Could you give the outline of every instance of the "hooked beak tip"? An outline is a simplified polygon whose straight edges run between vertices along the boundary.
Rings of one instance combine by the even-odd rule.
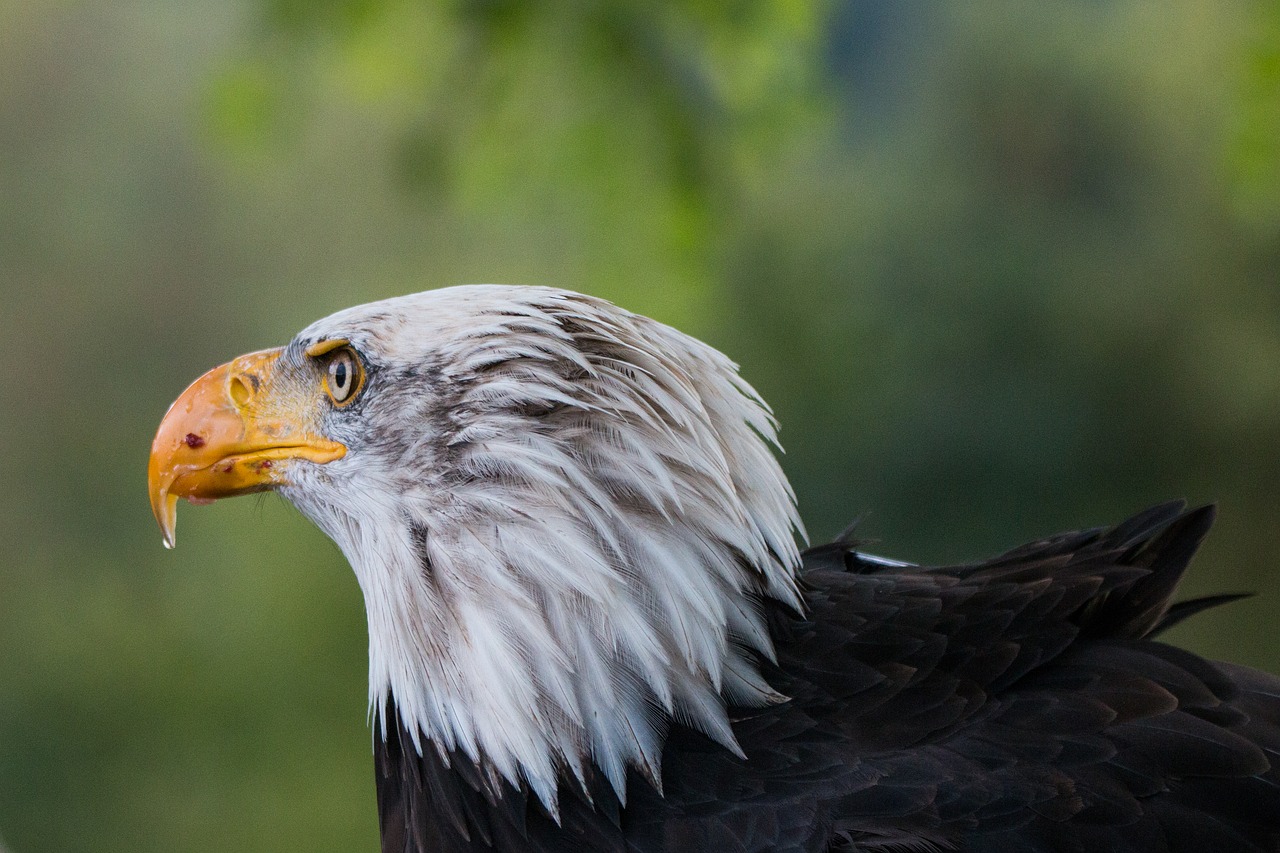
[[[179,496],[169,494],[165,488],[153,493],[153,512],[161,529],[164,547],[168,550],[172,550],[176,544],[176,510]]]

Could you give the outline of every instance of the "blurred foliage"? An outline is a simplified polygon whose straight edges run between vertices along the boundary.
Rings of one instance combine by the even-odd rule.
[[[487,0],[433,4],[395,0],[314,3],[280,0],[265,3],[262,39],[251,59],[227,72],[214,87],[211,120],[218,134],[243,152],[272,148],[287,158],[298,138],[332,117],[314,102],[330,98],[366,115],[386,138],[389,182],[424,206],[497,243],[518,232],[558,248],[556,279],[573,267],[590,279],[615,280],[622,269],[645,269],[644,283],[629,281],[626,294],[659,307],[676,323],[686,325],[709,311],[707,253],[720,242],[714,230],[741,199],[747,184],[758,185],[783,144],[820,119],[816,82],[820,8],[809,2],[652,3],[542,2]]]
[[[1244,108],[1242,112],[1236,160],[1237,192],[1242,203],[1242,213],[1263,228],[1274,228],[1280,211],[1280,3],[1260,3],[1258,11],[1258,34],[1252,48],[1245,56],[1247,68],[1244,84]]]
[[[1187,594],[1255,588],[1261,597],[1196,619],[1172,638],[1209,655],[1280,670],[1280,587],[1272,566],[1280,530],[1280,13],[1273,2],[1113,1],[953,3],[901,0],[555,3],[538,0],[236,0],[223,5],[36,1],[0,5],[0,324],[8,358],[0,377],[0,536],[0,831],[14,852],[377,849],[365,697],[365,634],[359,591],[337,551],[276,498],[181,512],[178,551],[163,552],[144,497],[145,452],[165,405],[199,372],[238,353],[283,342],[305,323],[347,305],[417,289],[478,280],[553,284],[600,294],[709,340],[736,358],[782,420],[787,465],[815,540],[869,511],[861,529],[888,556],[961,561],[1066,527],[1103,523],[1170,495],[1222,502],[1223,517],[1187,584]]]

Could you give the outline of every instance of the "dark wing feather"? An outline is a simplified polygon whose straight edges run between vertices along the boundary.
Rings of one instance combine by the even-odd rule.
[[[1152,637],[1158,635],[1187,619],[1209,609],[1253,597],[1253,593],[1230,593],[1199,597],[1172,604],[1151,632]]]
[[[767,708],[736,709],[735,731],[747,760],[675,725],[664,752],[664,796],[634,777],[625,810],[602,785],[586,799],[562,784],[560,825],[527,796],[506,786],[497,798],[485,797],[475,770],[457,755],[446,765],[430,747],[419,757],[399,731],[377,747],[384,853],[467,850],[970,851],[1274,851],[1280,848],[1280,680],[1253,670],[1212,663],[1149,637],[1230,595],[1170,605],[1177,583],[1214,517],[1211,507],[1184,512],[1179,502],[1153,508],[1115,527],[1065,534],[1028,544],[986,562],[950,567],[900,567],[858,557],[855,543],[846,540],[806,552],[803,578],[811,611],[802,619],[777,607],[770,616],[779,657],[761,668],[788,702]]]
[[[1280,681],[1261,673],[1219,665],[1147,639],[1155,632],[1226,597],[1170,607],[1170,597],[1213,519],[1212,507],[1183,512],[1180,503],[1153,508],[1110,530],[1092,530],[1040,540],[980,564],[897,571],[859,565],[856,556],[818,553],[806,576],[815,588],[812,621],[841,620],[848,587],[881,583],[872,597],[881,608],[920,595],[937,599],[939,616],[930,624],[914,602],[893,608],[893,617],[859,629],[859,643],[899,640],[899,655],[880,650],[868,659],[851,643],[850,654],[862,661],[890,661],[906,669],[877,668],[893,700],[870,706],[865,691],[854,691],[829,712],[851,731],[867,720],[875,733],[858,752],[862,761],[885,769],[877,786],[896,786],[903,766],[920,767],[923,753],[939,749],[946,758],[933,772],[937,797],[919,812],[890,821],[844,807],[854,823],[842,837],[868,839],[915,821],[930,844],[943,840],[967,850],[1280,850],[1280,810],[1274,742],[1280,734]],[[950,685],[969,710],[957,719],[919,712],[938,705],[938,685]],[[947,654],[935,665],[920,655],[919,635],[930,630],[947,636]],[[824,654],[832,671],[831,651],[808,650],[803,633],[779,661],[785,670],[812,654]]]

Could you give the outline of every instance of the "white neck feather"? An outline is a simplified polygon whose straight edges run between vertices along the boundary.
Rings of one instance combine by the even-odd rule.
[[[668,327],[587,297],[540,288],[491,288],[467,299],[469,322],[424,353],[434,394],[404,395],[377,418],[391,419],[344,481],[341,506],[302,488],[285,492],[338,543],[354,567],[365,597],[370,633],[370,703],[376,714],[390,695],[418,749],[459,750],[485,769],[495,789],[500,778],[529,787],[554,814],[561,775],[582,777],[592,761],[624,800],[628,765],[660,786],[660,755],[670,719],[690,725],[737,752],[724,703],[759,705],[780,699],[758,674],[753,655],[773,656],[758,603],[767,596],[801,608],[795,577],[797,520],[793,495],[771,451],[775,427],[765,406],[722,354]],[[392,313],[402,327],[417,303],[403,303]],[[442,316],[438,298],[427,308]]]

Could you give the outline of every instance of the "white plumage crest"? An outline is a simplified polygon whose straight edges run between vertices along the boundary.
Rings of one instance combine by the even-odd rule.
[[[350,449],[345,459],[311,469],[283,492],[337,542],[353,565],[365,597],[370,637],[370,702],[376,714],[390,697],[419,749],[462,752],[498,780],[528,785],[554,814],[561,774],[582,778],[593,763],[623,798],[628,765],[660,785],[660,752],[669,720],[678,719],[736,751],[724,703],[759,705],[779,699],[758,673],[754,657],[773,655],[759,605],[766,596],[798,608],[795,498],[771,451],[776,427],[766,406],[723,354],[667,326],[580,294],[545,288],[468,285],[351,308],[308,327],[290,346],[291,354],[326,339],[348,339],[366,362],[369,381],[354,406],[329,414],[328,431]]]

